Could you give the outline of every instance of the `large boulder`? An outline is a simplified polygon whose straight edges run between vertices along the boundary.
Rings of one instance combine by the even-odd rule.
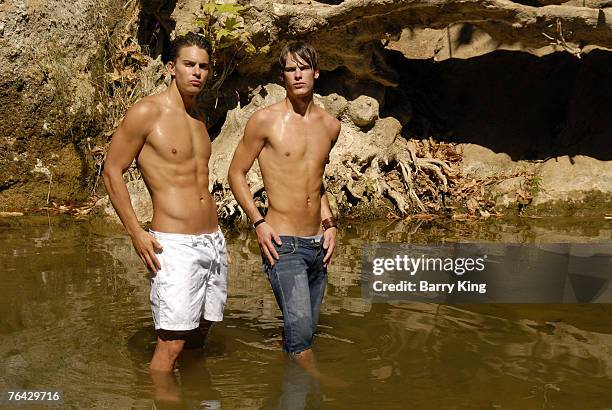
[[[348,104],[347,115],[350,120],[356,125],[360,127],[368,127],[374,124],[374,122],[378,119],[379,113],[379,103],[373,98],[363,95]]]
[[[498,206],[509,208],[525,210],[538,215],[568,215],[576,213],[582,214],[611,212],[612,206],[612,161],[603,161],[581,155],[552,158],[545,161],[512,161],[507,154],[494,152],[487,148],[472,144],[461,144],[462,160],[462,170],[466,177],[487,181],[489,195],[493,198]]]
[[[567,156],[546,160],[539,169],[538,174],[540,180],[536,195],[533,200],[533,205],[541,205],[556,201],[569,202],[581,202],[590,194],[599,193],[603,197],[608,197],[608,204],[602,203],[602,208],[612,203],[612,161],[602,161],[585,156],[579,155],[574,157]],[[610,207],[607,211],[612,211]]]

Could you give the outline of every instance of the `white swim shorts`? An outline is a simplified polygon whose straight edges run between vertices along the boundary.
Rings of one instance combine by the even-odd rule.
[[[156,329],[179,331],[192,330],[199,326],[201,318],[210,321],[222,321],[227,297],[227,263],[226,240],[219,229],[215,233],[195,235],[157,232],[149,231],[162,246],[162,251],[156,255],[161,265],[161,269],[151,275],[151,283],[150,302]]]

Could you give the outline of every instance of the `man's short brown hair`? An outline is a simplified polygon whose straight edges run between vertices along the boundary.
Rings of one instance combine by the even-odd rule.
[[[318,60],[317,53],[313,46],[305,42],[294,42],[288,44],[284,46],[280,54],[279,61],[281,72],[284,70],[285,66],[287,60],[290,55],[294,55],[300,58],[308,63],[313,70],[317,70],[318,64]]]
[[[169,52],[168,57],[169,61],[175,62],[181,49],[185,47],[196,46],[206,51],[209,57],[212,58],[212,47],[209,41],[203,36],[192,32],[189,32],[183,35],[178,36],[172,41]]]

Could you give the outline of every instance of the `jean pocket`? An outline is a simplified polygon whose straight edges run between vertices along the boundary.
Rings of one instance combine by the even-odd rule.
[[[291,254],[295,252],[295,244],[291,242],[283,242],[280,246],[275,243],[274,242],[274,246],[279,256]]]

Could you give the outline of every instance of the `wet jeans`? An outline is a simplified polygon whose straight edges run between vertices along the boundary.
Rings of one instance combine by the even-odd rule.
[[[327,271],[323,264],[324,253],[322,238],[307,238],[288,236],[281,236],[282,246],[275,245],[280,258],[272,267],[264,257],[264,270],[267,274],[277,301],[283,315],[284,327],[283,331],[284,341],[284,350],[290,353],[298,353],[311,348],[314,334],[318,323],[321,303],[323,298],[327,280]]]

